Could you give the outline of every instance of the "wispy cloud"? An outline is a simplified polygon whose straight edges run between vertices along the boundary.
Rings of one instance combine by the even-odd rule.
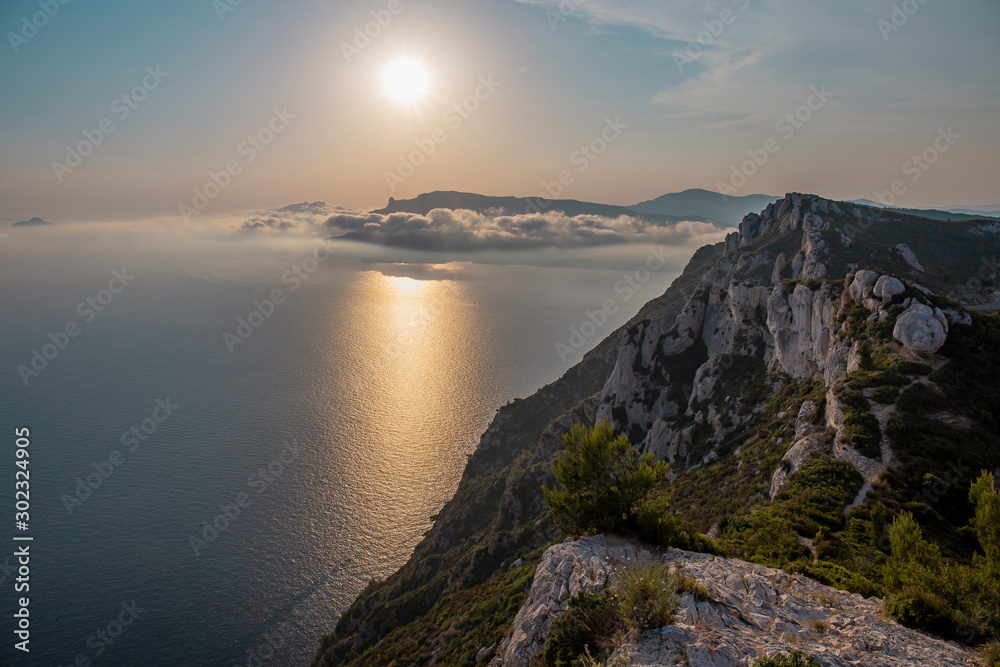
[[[1000,83],[984,63],[995,63],[1000,51],[986,31],[1000,26],[1000,7],[990,0],[974,0],[960,7],[927,5],[892,36],[891,44],[884,39],[877,22],[891,18],[893,2],[852,3],[817,0],[717,0],[710,2],[678,0],[517,0],[557,12],[571,4],[573,16],[597,25],[637,28],[666,41],[662,53],[665,67],[675,67],[675,55],[693,52],[696,57],[684,65],[674,84],[656,94],[652,100],[678,120],[690,120],[693,128],[704,129],[736,124],[767,125],[811,85],[827,84],[840,90],[830,121],[856,127],[885,127],[903,115],[972,105],[980,110],[1000,108]],[[726,24],[716,23],[724,11],[728,12]],[[956,40],[964,44],[960,53],[955,50]]]

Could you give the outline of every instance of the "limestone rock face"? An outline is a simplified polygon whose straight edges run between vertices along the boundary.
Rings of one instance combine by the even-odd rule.
[[[857,272],[853,281],[850,287],[850,293],[853,300],[857,303],[861,303],[872,296],[875,285],[879,278],[879,274],[870,270],[862,270]]]
[[[947,321],[943,316],[939,318],[933,309],[928,306],[918,303],[913,305],[897,319],[893,333],[894,338],[911,350],[925,354],[934,354],[939,351],[947,339]]]
[[[786,295],[782,286],[774,288],[767,302],[767,328],[773,338],[773,357],[767,361],[770,369],[784,371],[797,380],[823,377],[831,341],[837,307],[830,295],[820,291],[814,291],[804,285],[798,285],[791,294]]]
[[[697,601],[690,595],[680,597],[681,608],[676,625],[650,630],[618,647],[607,664],[639,667],[686,664],[695,667],[748,667],[761,657],[799,649],[830,667],[911,667],[915,665],[942,667],[972,667],[978,664],[974,655],[956,646],[902,626],[882,617],[882,601],[828,588],[811,579],[742,561],[671,549],[655,555],[638,546],[616,538],[596,536],[555,545],[546,552],[536,574],[527,602],[518,614],[509,637],[503,639],[489,667],[529,667],[542,650],[552,621],[567,610],[569,598],[579,590],[598,591],[616,582],[615,568],[626,559],[657,560],[683,568],[684,575],[693,578],[707,589],[709,600]]]
[[[924,269],[911,249],[905,243],[900,243],[895,246],[896,250],[898,251],[905,262],[918,272],[924,272]]]
[[[618,431],[626,434],[644,450],[675,464],[681,458],[686,466],[704,465],[719,457],[715,450],[734,437],[765,407],[758,392],[746,391],[733,374],[759,386],[766,375],[818,381],[832,387],[848,373],[858,369],[861,359],[856,334],[886,336],[895,327],[895,338],[916,353],[936,354],[946,340],[950,321],[968,323],[968,314],[947,314],[930,306],[930,294],[918,285],[860,267],[846,283],[828,273],[827,262],[834,261],[827,242],[835,244],[829,221],[835,207],[827,200],[793,193],[743,220],[737,232],[728,234],[721,258],[704,276],[673,323],[663,317],[640,320],[622,334],[615,367],[602,390],[598,419],[609,418]],[[771,492],[776,494],[788,473],[823,449],[828,441],[797,434],[790,458],[774,475]],[[844,453],[866,476],[876,463],[849,449]],[[861,230],[874,224],[873,214],[854,211]],[[904,248],[893,249],[907,257]],[[746,377],[748,367],[756,376]],[[697,450],[697,460],[688,456]]]
[[[874,287],[873,293],[875,297],[881,299],[883,304],[887,303],[896,296],[905,292],[905,287],[901,281],[893,277],[884,275],[879,278]]]

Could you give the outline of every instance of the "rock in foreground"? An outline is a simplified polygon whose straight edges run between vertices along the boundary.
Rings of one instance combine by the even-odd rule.
[[[904,627],[881,616],[882,600],[844,592],[822,585],[812,579],[742,561],[671,549],[654,555],[618,538],[598,536],[567,541],[548,549],[538,569],[527,601],[517,616],[510,634],[501,643],[489,667],[527,667],[541,654],[551,622],[566,610],[571,597],[581,591],[596,592],[614,581],[613,566],[626,560],[657,558],[679,567],[707,589],[709,599],[698,603],[690,594],[682,597],[677,625],[649,631],[619,647],[608,662],[614,665],[648,666],[685,664],[694,667],[748,667],[761,657],[798,649],[813,655],[827,667],[902,667],[907,666],[972,667],[978,664],[973,654],[957,646]]]

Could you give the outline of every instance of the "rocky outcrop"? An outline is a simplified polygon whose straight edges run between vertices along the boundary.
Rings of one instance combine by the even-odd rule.
[[[537,571],[526,605],[520,611],[508,636],[500,644],[489,667],[528,667],[541,653],[552,621],[565,612],[571,598],[577,591],[596,591],[616,584],[616,568],[630,559],[658,559],[679,568],[707,590],[709,599],[699,602],[690,595],[683,595],[676,625],[647,631],[619,646],[607,664],[637,667],[684,664],[693,667],[749,667],[757,658],[797,649],[816,656],[826,667],[910,667],[917,664],[939,667],[972,667],[978,663],[972,654],[954,645],[898,625],[882,616],[882,601],[828,588],[809,578],[737,560],[675,550],[652,553],[640,546],[615,538],[598,536],[565,542],[548,549]]]
[[[816,420],[820,413],[818,406],[814,402],[806,400],[802,405],[796,419],[795,432],[795,442],[783,456],[781,465],[773,472],[769,494],[771,499],[775,498],[788,477],[801,469],[808,460],[832,454],[831,437],[824,429],[816,426]]]
[[[915,270],[919,272],[924,272],[924,269],[913,252],[906,243],[898,243],[895,247],[904,261]]]
[[[734,359],[750,359],[766,373],[798,381],[813,380],[832,386],[859,366],[859,341],[845,322],[861,306],[865,326],[879,324],[913,355],[935,356],[947,340],[950,317],[932,305],[928,290],[888,274],[864,268],[842,277],[831,274],[837,257],[830,249],[834,232],[857,234],[876,223],[878,213],[856,209],[846,214],[834,202],[792,193],[758,214],[747,215],[738,230],[727,237],[721,261],[706,273],[675,322],[654,319],[634,324],[622,337],[614,370],[603,388],[598,417],[610,419],[645,450],[667,460],[695,467],[716,459],[714,447],[738,431],[764,404],[745,405],[741,391],[719,396]],[[797,464],[822,453],[829,441],[815,436],[806,441],[798,437],[783,470],[774,471],[772,498]],[[870,462],[844,446],[839,455],[855,463],[867,478],[884,468],[884,462]],[[900,243],[894,251],[908,258],[908,246]],[[950,318],[966,322],[967,315],[955,310]],[[708,452],[697,440],[709,438]]]
[[[894,338],[911,350],[921,353],[931,355],[939,351],[947,340],[948,326],[947,320],[941,312],[936,313],[929,306],[916,302],[897,319],[893,332]]]
[[[899,353],[911,362],[919,356],[934,370],[947,365],[956,345],[937,345],[967,335],[973,321],[967,309],[944,300],[993,305],[1000,241],[996,223],[935,222],[896,211],[827,200],[809,195],[789,194],[751,215],[724,242],[698,250],[676,282],[557,382],[500,410],[467,467],[454,500],[444,508],[406,566],[357,600],[323,644],[322,664],[369,664],[381,645],[404,641],[408,625],[422,620],[440,600],[451,605],[463,592],[525,558],[534,567],[538,547],[558,535],[540,488],[551,481],[551,462],[571,424],[607,417],[639,447],[671,462],[677,514],[715,537],[724,531],[723,519],[744,508],[751,512],[781,497],[786,479],[818,457],[847,460],[861,473],[865,483],[845,513],[906,468],[905,461],[895,457],[887,435],[895,407],[878,401],[893,391],[862,389],[883,436],[877,451],[867,439],[868,458],[852,447],[845,433],[845,408],[838,393],[845,375],[860,368],[870,342],[872,351]],[[533,597],[508,641],[496,646],[500,629],[481,646],[463,646],[464,660],[518,659],[538,649],[541,636],[532,630],[563,611],[572,585],[553,573],[550,583],[559,593]],[[679,626],[621,649],[632,664],[650,664],[682,646],[692,665],[710,655],[721,665],[738,654],[718,656],[710,651],[745,631],[755,633],[751,645],[767,647],[763,623],[717,640],[698,615],[698,630]],[[849,654],[869,637],[860,627],[871,619],[859,611],[847,629],[832,623],[850,642],[835,645]],[[895,639],[879,620],[870,641],[887,661],[895,655]],[[419,650],[438,655],[455,636],[451,628],[425,640]],[[952,664],[917,654],[913,662],[838,662],[828,650],[823,664]],[[960,414],[932,416],[960,428],[971,428]],[[595,576],[568,578],[575,590],[597,583]],[[723,607],[709,605],[705,610],[725,619]],[[777,597],[788,594],[783,584],[770,588]],[[773,415],[767,402],[772,399],[783,408]],[[740,579],[751,576],[732,561]],[[699,502],[712,494],[719,504]],[[801,405],[807,396],[816,407]]]

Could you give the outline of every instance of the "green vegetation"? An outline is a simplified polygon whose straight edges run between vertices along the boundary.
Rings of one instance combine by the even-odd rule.
[[[700,530],[707,530],[715,523],[746,508],[768,500],[771,474],[793,442],[796,417],[802,405],[807,399],[818,405],[815,424],[819,427],[825,405],[827,392],[823,383],[810,381],[794,382],[786,378],[766,404],[762,414],[752,416],[748,423],[735,434],[731,443],[723,443],[718,449],[729,448],[739,453],[721,458],[711,464],[684,472],[668,487],[668,498],[675,514],[694,523]],[[752,391],[773,391],[774,380],[764,375],[755,378],[746,389]]]
[[[924,539],[923,532],[911,513],[903,512],[895,518],[889,531],[890,555],[884,567],[884,587],[887,594],[885,609],[887,615],[906,625],[969,643],[983,639],[997,639],[1000,635],[1000,542],[997,538],[1000,531],[1000,492],[996,489],[993,474],[983,473],[972,486],[969,498],[976,508],[972,526],[984,553],[976,553],[969,565],[943,556],[940,548]]]
[[[978,471],[1000,469],[1000,401],[995,369],[1000,368],[1000,316],[972,312],[972,326],[953,325],[942,353],[950,361],[936,370],[891,352],[892,319],[868,323],[869,311],[848,306],[838,323],[869,345],[859,370],[846,378],[840,392],[855,392],[851,435],[874,452],[877,432],[870,401],[898,408],[884,430],[900,463],[875,479],[864,503],[845,512],[862,486],[857,473],[823,454],[787,479],[773,502],[768,495],[771,476],[794,441],[796,415],[806,399],[819,404],[811,436],[833,441],[822,420],[827,389],[822,382],[796,382],[754,366],[754,358],[736,359],[720,390],[706,402],[727,408],[722,424],[741,424],[718,446],[711,428],[695,430],[687,462],[675,463],[676,481],[665,486],[666,468],[637,456],[610,460],[610,475],[589,467],[589,481],[572,491],[557,478],[566,503],[560,525],[576,534],[605,529],[653,542],[703,550],[724,549],[731,555],[805,574],[836,588],[887,598],[886,613],[960,641],[978,643],[985,663],[998,664],[996,568],[996,499]],[[560,448],[559,433],[589,416],[580,401],[600,390],[614,364],[616,339],[601,344],[563,378],[533,397],[505,406],[470,463],[455,499],[442,511],[430,533],[401,572],[367,589],[322,644],[335,664],[426,664],[472,665],[476,649],[496,644],[520,606],[543,548],[560,536],[541,487],[552,484],[551,459]],[[963,285],[1000,246],[1000,240],[966,234],[961,223],[939,224],[893,215],[868,228],[828,263],[829,275],[846,275],[850,263],[904,276],[913,274],[892,248],[904,237],[927,269],[919,281],[937,292]],[[722,255],[722,244],[698,251],[685,273],[666,295],[647,304],[635,322],[664,316],[670,322]],[[771,253],[794,253],[801,245],[801,232],[760,236],[750,244]],[[584,651],[567,652],[564,664],[594,665],[600,643],[591,636],[583,640]],[[743,269],[744,277],[769,285],[770,265]],[[696,581],[677,576],[676,590],[707,596]],[[685,375],[708,353],[699,348],[683,359]],[[587,510],[585,502],[610,498],[615,512]],[[624,488],[622,480],[649,481],[643,494]],[[719,536],[714,544],[697,533],[718,524]],[[717,461],[701,463],[709,448],[721,454]],[[612,432],[604,452],[620,452]],[[587,472],[582,460],[567,470]],[[507,569],[520,556],[527,565]],[[846,211],[837,224],[854,218]]]
[[[980,650],[980,656],[982,661],[986,667],[1000,667],[1000,641],[995,641],[985,644]]]
[[[667,547],[671,546],[715,553],[716,549],[710,540],[668,514],[668,502],[665,490],[668,482],[669,465],[648,454],[640,454],[626,436],[615,437],[612,425],[606,420],[591,428],[576,424],[564,437],[565,450],[558,457],[552,467],[556,479],[562,488],[543,487],[544,496],[553,513],[557,525],[567,534],[577,536],[598,533],[614,533],[633,536],[658,546]]]
[[[720,544],[731,555],[769,566],[806,568],[812,561],[812,552],[800,542],[799,537],[810,539],[840,531],[844,523],[843,508],[853,500],[863,484],[862,476],[848,463],[821,457],[807,462],[802,469],[789,477],[785,485],[772,502],[756,510],[737,513],[723,522]]]
[[[549,631],[541,658],[542,664],[552,667],[583,667],[593,665],[606,658],[631,630],[640,632],[673,624],[679,609],[678,594],[694,591],[707,597],[707,591],[692,579],[679,576],[664,562],[638,563],[630,561],[613,570],[611,577],[617,583],[600,593],[581,593],[570,600],[567,611],[554,621]]]
[[[759,659],[753,665],[753,667],[823,667],[813,656],[803,654],[802,651],[797,650],[790,654],[780,654]]]
[[[533,580],[536,562],[509,571],[471,588],[442,596],[428,611],[403,627],[391,629],[383,640],[362,655],[356,651],[345,656],[344,661],[358,660],[364,664],[395,665],[399,667],[422,665],[431,660],[433,645],[427,640],[440,637],[446,648],[438,655],[437,665],[473,665],[476,653],[484,646],[495,645],[507,630],[521,606]]]
[[[882,435],[878,420],[870,411],[871,405],[861,392],[844,390],[840,394],[840,398],[844,405],[844,436],[849,443],[863,455],[876,460],[881,457],[880,443]]]
[[[572,536],[605,532],[633,532],[638,528],[640,506],[652,493],[665,486],[669,465],[658,461],[650,454],[641,455],[624,436],[614,437],[613,426],[606,420],[589,429],[577,423],[564,437],[565,450],[553,465],[553,473],[563,489],[544,487],[544,495],[555,516],[557,525]]]
[[[640,631],[672,625],[680,606],[676,597],[677,581],[668,565],[657,562],[649,564],[643,563],[626,565],[620,569],[621,580],[617,587],[617,594],[623,619],[629,628]]]
[[[581,593],[571,599],[567,611],[553,622],[548,634],[542,655],[542,664],[554,667],[567,667],[587,664],[587,660],[592,657],[601,660],[605,659],[614,648],[617,638],[625,629],[619,604],[608,591],[599,594]]]

